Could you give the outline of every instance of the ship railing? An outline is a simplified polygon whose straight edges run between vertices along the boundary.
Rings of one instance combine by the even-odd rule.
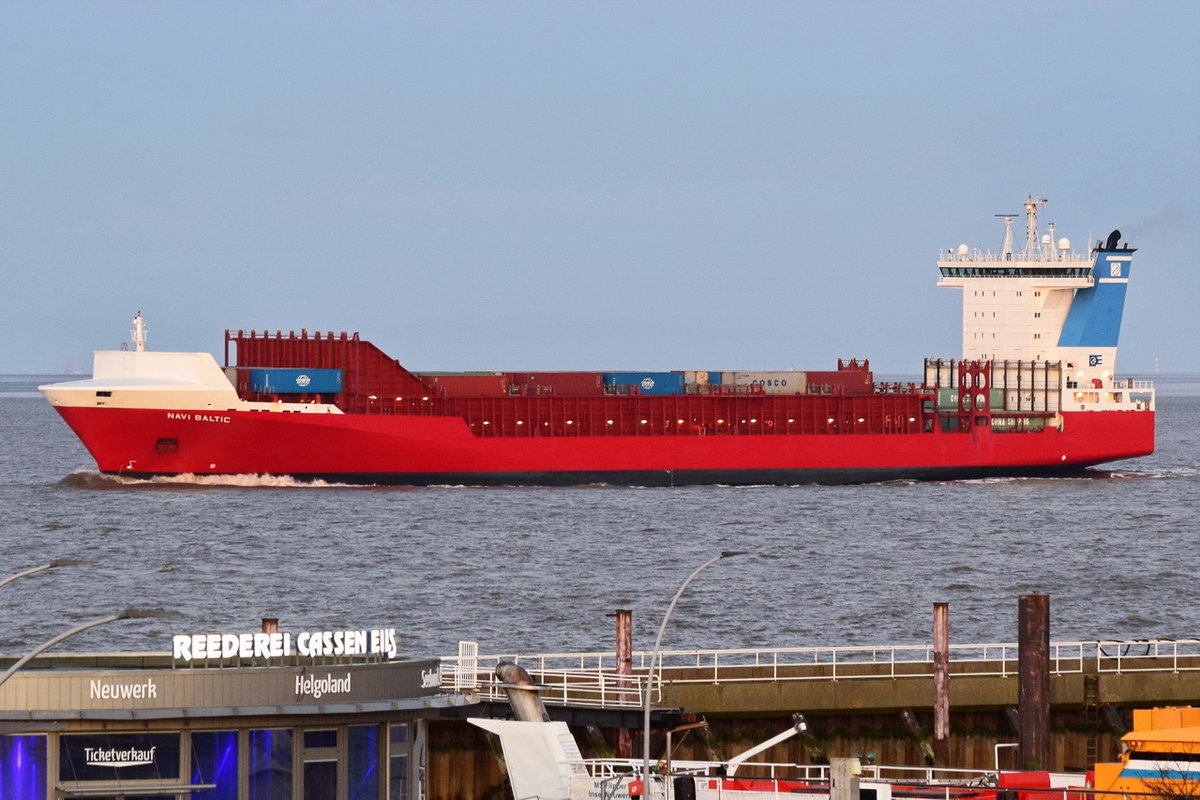
[[[932,645],[674,650],[662,651],[657,683],[652,689],[652,702],[661,699],[663,684],[699,684],[923,678],[928,679],[933,671],[934,654]],[[614,652],[481,655],[466,658],[455,656],[441,658],[441,683],[444,690],[473,692],[482,700],[504,701],[505,689],[494,675],[495,665],[504,660],[520,664],[542,688],[543,701],[551,704],[612,707],[641,707],[651,652],[640,651],[633,653],[632,674],[620,674]],[[1200,639],[1160,639],[1156,640],[1098,640],[1082,642],[1052,642],[1049,650],[1050,670],[1055,675],[1094,673],[1174,673],[1200,671]],[[950,668],[953,675],[1008,677],[1018,674],[1018,645],[1014,643],[950,644]]]
[[[999,264],[1017,266],[1028,265],[1091,267],[1094,260],[1091,254],[1074,250],[1068,251],[1060,251],[1056,250],[1052,253],[998,253],[974,249],[965,254],[960,254],[955,250],[938,251],[937,260],[938,264]]]
[[[943,784],[988,786],[997,784],[997,770],[970,769],[945,767],[920,767],[861,763],[859,777],[863,780],[929,786]],[[738,776],[753,776],[755,780],[829,781],[831,767],[827,764],[801,764],[786,762],[770,762],[746,761],[739,766]],[[640,774],[644,765],[643,759],[598,758],[585,760],[584,765],[592,778],[612,778]],[[668,767],[671,776],[683,774],[716,776],[722,764],[713,761],[673,760],[667,765],[659,761],[658,767]]]

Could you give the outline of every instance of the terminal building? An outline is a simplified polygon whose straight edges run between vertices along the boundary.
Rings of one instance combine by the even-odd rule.
[[[394,629],[279,633],[264,622],[264,633],[175,635],[171,654],[81,655],[42,656],[21,667],[0,685],[0,800],[120,799],[125,798],[224,800],[421,800],[425,795],[425,721],[466,702],[462,696],[441,691],[438,659],[401,658],[395,651]],[[0,671],[15,665],[16,658],[0,659]]]

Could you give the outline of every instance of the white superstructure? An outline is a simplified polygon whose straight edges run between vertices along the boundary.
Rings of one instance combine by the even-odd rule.
[[[268,411],[307,413],[342,414],[342,410],[332,403],[269,402],[249,401],[240,398],[229,376],[209,352],[150,351],[146,349],[146,328],[140,312],[135,318],[131,338],[134,348],[114,351],[93,351],[92,378],[44,385],[37,387],[53,406],[183,410],[203,412]]]
[[[993,387],[1010,390],[1006,408],[1019,408],[1017,391],[1030,387],[1029,375],[1054,374],[1063,409],[1153,408],[1153,388],[1148,382],[1118,381],[1115,374],[1119,330],[1134,249],[1121,243],[1119,230],[1086,252],[1074,251],[1068,238],[1056,239],[1053,222],[1045,235],[1039,235],[1038,215],[1048,201],[1031,195],[1025,201],[1026,233],[1023,250],[1014,252],[1012,223],[1017,214],[1000,214],[1005,224],[1004,242],[998,254],[963,245],[939,254],[940,285],[963,290],[962,360],[993,363]]]

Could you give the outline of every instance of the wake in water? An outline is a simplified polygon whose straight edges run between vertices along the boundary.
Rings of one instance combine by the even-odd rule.
[[[1143,479],[1166,478],[1194,478],[1200,475],[1200,470],[1193,467],[1179,467],[1167,469],[1143,472],[1135,471],[1112,471],[1105,476],[1114,479]]]
[[[289,476],[241,474],[237,475],[202,475],[186,474],[174,476],[161,476],[145,479],[132,478],[89,471],[81,471],[66,476],[57,484],[64,487],[94,490],[119,489],[188,489],[231,488],[316,489],[332,488],[353,489],[403,488],[399,487],[383,487],[376,485],[355,485],[318,480],[302,481]]]
[[[1197,477],[1198,471],[1191,468],[1181,468],[1153,471],[1132,471],[1088,470],[1073,474],[1066,474],[1058,476],[1001,476],[953,480],[933,481],[929,483],[943,485],[1030,484],[1059,484],[1073,482],[1141,480]]]

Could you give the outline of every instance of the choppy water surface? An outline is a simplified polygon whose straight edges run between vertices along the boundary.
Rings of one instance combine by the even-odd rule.
[[[614,609],[634,609],[635,647],[649,647],[670,597],[690,571],[723,549],[749,553],[713,566],[697,578],[675,611],[664,645],[671,649],[925,643],[934,602],[949,602],[952,639],[958,642],[1014,641],[1019,594],[1051,594],[1052,637],[1057,640],[1198,637],[1196,513],[1200,502],[1200,390],[1195,382],[1159,383],[1158,453],[1074,479],[1015,479],[838,487],[548,488],[405,488],[297,487],[284,481],[126,482],[98,476],[87,453],[34,389],[38,378],[0,378],[0,577],[59,558],[86,558],[95,564],[47,571],[0,588],[0,652],[19,654],[69,627],[130,607],[162,606],[181,613],[181,619],[124,621],[81,634],[58,648],[65,651],[166,651],[172,632],[255,631],[261,617],[278,617],[283,630],[397,627],[402,650],[419,655],[450,655],[462,639],[479,641],[483,652],[553,652],[612,649]]]

